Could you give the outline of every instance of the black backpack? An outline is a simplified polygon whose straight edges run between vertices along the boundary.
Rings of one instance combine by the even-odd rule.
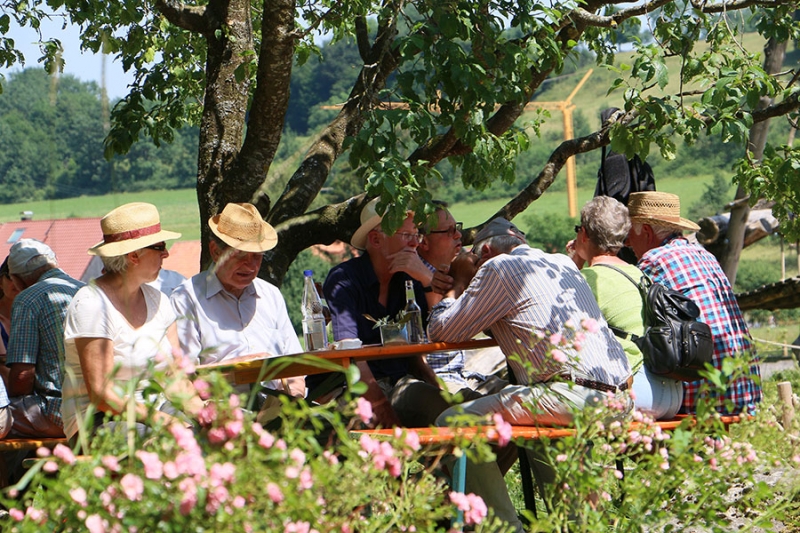
[[[620,338],[630,338],[642,350],[644,363],[648,371],[656,375],[683,381],[695,381],[703,378],[698,374],[698,370],[706,370],[706,364],[711,364],[713,360],[713,341],[710,326],[697,320],[700,315],[700,309],[692,300],[681,293],[654,282],[644,275],[639,283],[619,268],[606,264],[600,264],[620,273],[638,288],[643,299],[644,334],[640,337],[611,326],[612,331]]]
[[[602,149],[602,156],[601,165],[598,171],[598,179],[594,196],[609,196],[627,205],[630,194],[634,192],[656,191],[653,169],[636,154],[633,159],[629,160],[623,155],[610,150],[607,155],[605,145]]]

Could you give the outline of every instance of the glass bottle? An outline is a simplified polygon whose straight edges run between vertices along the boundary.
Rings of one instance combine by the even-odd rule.
[[[326,324],[321,300],[314,283],[312,270],[304,270],[304,285],[302,305],[302,323],[305,347],[306,351],[313,351],[327,348],[327,343]]]
[[[405,283],[406,293],[406,305],[404,311],[405,316],[411,316],[407,323],[407,330],[409,343],[416,344],[426,342],[426,336],[423,326],[421,309],[415,299],[415,295],[412,281],[408,279]]]

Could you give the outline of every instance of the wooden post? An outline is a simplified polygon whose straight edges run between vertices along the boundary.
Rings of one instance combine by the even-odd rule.
[[[782,420],[785,431],[791,431],[794,414],[793,398],[791,384],[789,381],[777,383],[780,404],[782,404]]]

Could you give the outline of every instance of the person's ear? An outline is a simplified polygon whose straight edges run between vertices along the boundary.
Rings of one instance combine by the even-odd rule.
[[[367,235],[367,242],[371,244],[373,248],[374,247],[380,247],[382,240],[382,235],[379,231],[375,230],[371,230]]]
[[[126,256],[129,262],[134,265],[138,265],[140,263],[139,250],[136,251],[126,254]]]
[[[209,253],[213,262],[217,263],[221,252],[220,248],[217,243],[212,239],[209,243]]]

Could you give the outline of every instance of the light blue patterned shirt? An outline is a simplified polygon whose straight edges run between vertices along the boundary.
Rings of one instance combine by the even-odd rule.
[[[55,424],[62,426],[61,412],[63,367],[64,363],[64,319],[71,300],[84,283],[72,278],[61,269],[55,268],[44,273],[37,282],[17,295],[12,306],[11,329],[6,363],[7,367],[15,363],[35,365],[34,394],[43,413]]]

